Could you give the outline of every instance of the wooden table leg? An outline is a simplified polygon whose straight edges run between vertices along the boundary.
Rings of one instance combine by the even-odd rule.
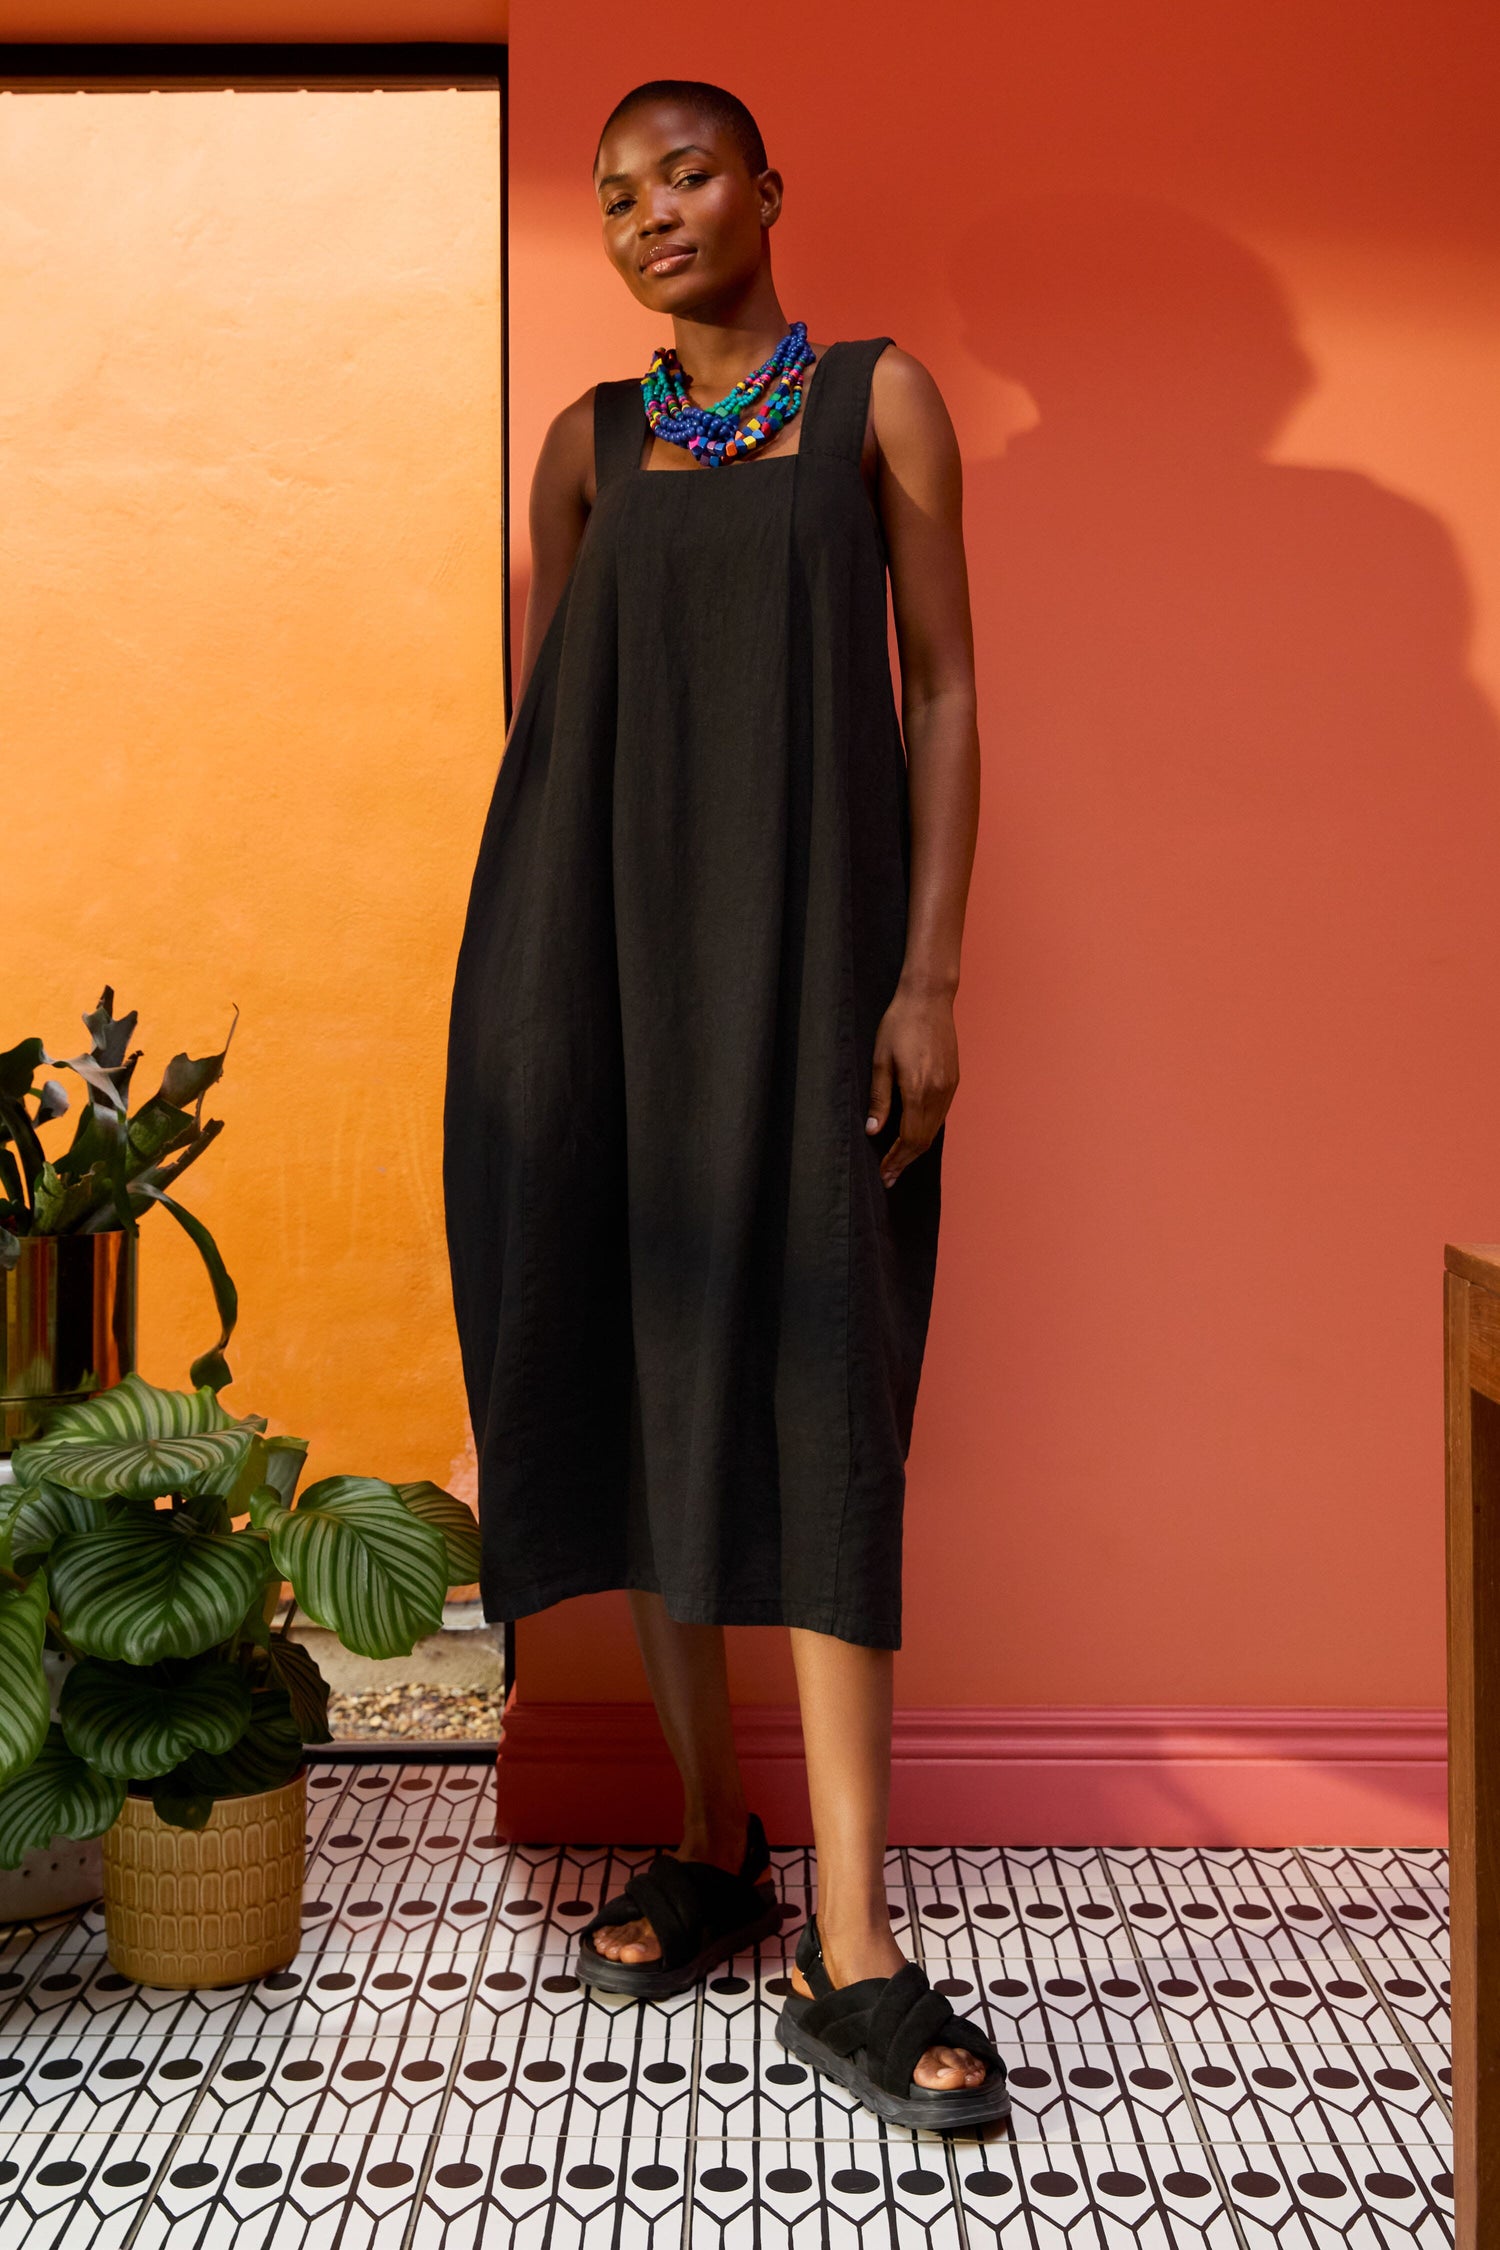
[[[1500,1398],[1500,1296],[1450,1271],[1445,1276],[1445,1377],[1447,1446],[1448,1645],[1455,2223],[1457,2250],[1493,2250],[1500,2241]]]

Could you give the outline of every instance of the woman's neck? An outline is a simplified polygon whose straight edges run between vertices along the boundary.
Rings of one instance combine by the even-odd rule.
[[[696,404],[711,404],[731,389],[735,383],[769,358],[789,326],[767,272],[763,283],[730,312],[717,307],[713,317],[673,316],[674,349],[690,380],[690,390]]]

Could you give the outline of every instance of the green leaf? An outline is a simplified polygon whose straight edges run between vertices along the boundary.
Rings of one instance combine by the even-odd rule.
[[[294,1776],[304,1763],[302,1738],[286,1690],[274,1687],[253,1694],[250,1725],[231,1749],[221,1755],[197,1751],[157,1782],[151,1794],[158,1814],[172,1825],[201,1829],[214,1802],[222,1798],[247,1795],[282,1786]]]
[[[234,1028],[232,1023],[225,1049],[212,1056],[192,1059],[184,1052],[173,1057],[164,1070],[159,1098],[182,1108],[200,1101],[207,1090],[221,1078],[225,1059]]]
[[[171,1775],[157,1781],[151,1791],[153,1806],[159,1818],[168,1825],[195,1832],[202,1831],[211,1816],[215,1801],[213,1794],[204,1788],[195,1793],[184,1783],[177,1782]]]
[[[0,1587],[0,1786],[10,1782],[30,1766],[46,1740],[50,1714],[50,1695],[41,1660],[49,1605],[46,1579],[39,1575],[22,1588]]]
[[[124,1066],[129,1042],[138,1020],[138,1010],[118,1019],[113,1018],[114,989],[106,984],[95,1010],[83,1016],[82,1021],[91,1034],[93,1059],[104,1069],[115,1072]]]
[[[34,1182],[46,1161],[45,1154],[23,1098],[9,1096],[0,1088],[0,1137],[14,1141],[23,1174],[27,1182]]]
[[[274,1567],[292,1584],[300,1607],[315,1622],[335,1632],[349,1650],[375,1659],[410,1653],[418,1639],[439,1630],[447,1584],[447,1551],[442,1534],[410,1512],[393,1486],[376,1479],[344,1476],[324,1479],[307,1489],[293,1513],[286,1510],[270,1487],[262,1487],[251,1502],[252,1523],[268,1534]]]
[[[207,1387],[184,1393],[157,1389],[133,1372],[109,1389],[54,1415],[43,1436],[15,1449],[13,1471],[21,1483],[53,1482],[91,1495],[153,1498],[172,1492],[220,1489],[233,1481],[256,1429],[264,1427],[264,1417],[232,1418]]]
[[[171,1161],[152,1167],[132,1190],[133,1195],[152,1188],[159,1189],[167,1187],[192,1165],[224,1130],[224,1120],[209,1120],[172,1154]]]
[[[190,1374],[195,1382],[217,1391],[233,1380],[223,1353],[238,1319],[238,1294],[211,1233],[199,1219],[158,1188],[142,1180],[134,1191],[167,1208],[198,1249],[209,1276],[221,1322],[220,1336],[210,1350],[192,1363]]]
[[[266,1440],[265,1483],[270,1486],[286,1508],[291,1508],[296,1490],[309,1448],[309,1440],[287,1435]]]
[[[15,1869],[28,1852],[48,1844],[56,1836],[82,1841],[102,1833],[118,1818],[125,1799],[125,1782],[96,1773],[69,1749],[59,1726],[52,1724],[34,1762],[0,1791],[0,1868]]]
[[[48,1059],[41,1038],[33,1037],[22,1041],[15,1047],[0,1053],[0,1094],[17,1100],[31,1089],[35,1073]]]
[[[113,1522],[103,1530],[68,1534],[57,1541],[50,1558],[52,1596],[64,1635],[81,1653],[146,1666],[165,1658],[188,1659],[231,1637],[268,1576],[266,1545],[248,1532],[217,1535],[201,1530],[186,1511],[157,1511],[130,1522]]]
[[[67,1674],[60,1697],[60,1720],[69,1747],[101,1773],[131,1780],[163,1776],[195,1751],[226,1753],[244,1733],[251,1720],[251,1693],[239,1667],[219,1658],[189,1666],[162,1664],[148,1670],[86,1658]]]
[[[146,1102],[129,1120],[126,1131],[130,1173],[133,1181],[140,1173],[149,1171],[176,1148],[182,1146],[194,1136],[195,1128],[191,1115],[167,1101],[159,1093]]]
[[[269,1637],[266,1652],[271,1678],[287,1693],[292,1711],[304,1743],[325,1743],[333,1740],[328,1722],[329,1687],[313,1657],[306,1649],[279,1633]]]
[[[8,1511],[0,1507],[0,1561],[24,1576],[29,1574],[65,1531],[102,1529],[108,1519],[104,1502],[92,1496],[73,1493],[60,1486],[43,1483],[34,1487],[16,1488]]]
[[[478,1580],[481,1556],[478,1526],[472,1511],[453,1495],[428,1480],[400,1485],[395,1488],[409,1511],[438,1530],[444,1538],[447,1555],[448,1583],[452,1586],[472,1584]]]
[[[78,1179],[69,1179],[50,1162],[45,1164],[36,1179],[34,1187],[33,1230],[38,1235],[56,1235],[72,1231],[85,1214],[96,1206],[109,1187],[107,1165],[100,1161],[95,1163]]]

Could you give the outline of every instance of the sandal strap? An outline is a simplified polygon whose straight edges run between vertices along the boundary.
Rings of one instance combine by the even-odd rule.
[[[794,1955],[795,1965],[801,1972],[813,1996],[819,1998],[831,1993],[833,1989],[823,1958],[821,1940],[815,1913],[810,1913],[798,1938]]]
[[[640,1918],[649,1921],[660,1946],[660,1965],[669,1969],[685,1966],[710,1942],[763,1917],[771,1903],[770,1896],[747,1877],[704,1862],[683,1861],[670,1854],[657,1853],[646,1869],[634,1875],[620,1893],[605,1903],[579,1935]]]
[[[934,1991],[921,1965],[908,1961],[889,1978],[872,1978],[826,1992],[807,2008],[801,2019],[804,2028],[837,2055],[849,2057],[863,2049],[870,2078],[886,2092],[907,2097],[919,2057],[929,2046],[944,2045],[959,2047],[983,2060],[990,2072],[1004,2078],[1004,2063],[979,2025],[956,2015],[946,1997]]]

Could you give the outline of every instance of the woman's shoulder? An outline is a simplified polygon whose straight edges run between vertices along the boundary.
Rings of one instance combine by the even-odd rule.
[[[888,439],[948,428],[949,418],[939,385],[925,362],[888,339],[874,362],[871,383],[871,411],[877,437],[885,451]]]

